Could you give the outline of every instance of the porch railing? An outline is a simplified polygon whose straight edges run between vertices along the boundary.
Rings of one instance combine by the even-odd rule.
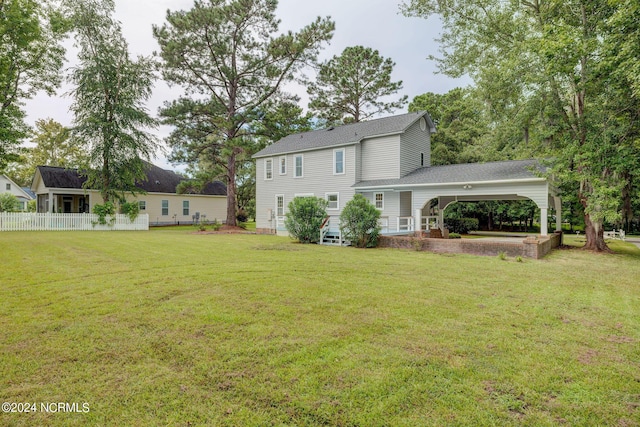
[[[414,218],[412,217],[398,217],[397,220],[397,230],[398,232],[402,232],[404,231],[409,232],[414,231]]]
[[[106,225],[98,224],[98,215],[85,213],[79,214],[49,213],[8,213],[4,212],[0,214],[0,231],[97,231],[108,230],[121,231],[125,230],[134,231],[141,231],[149,229],[149,218],[147,214],[141,214],[133,221],[126,215],[115,215],[112,222],[108,216]]]

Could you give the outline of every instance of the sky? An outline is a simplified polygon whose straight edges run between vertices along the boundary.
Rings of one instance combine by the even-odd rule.
[[[426,92],[445,93],[454,88],[470,85],[470,80],[455,80],[438,73],[434,62],[427,59],[428,55],[438,55],[438,45],[436,40],[442,30],[437,17],[424,18],[408,18],[399,13],[400,0],[280,0],[276,14],[281,21],[280,31],[296,31],[309,24],[319,16],[324,17],[329,16],[337,24],[332,42],[320,53],[319,59],[326,60],[341,53],[346,47],[360,45],[378,50],[381,56],[392,59],[396,63],[391,81],[403,80],[403,89],[397,96],[408,95],[409,102],[416,96]],[[115,0],[116,7],[115,16],[121,23],[124,37],[128,40],[131,56],[143,55],[147,56],[160,49],[152,35],[152,25],[160,25],[164,23],[167,10],[188,10],[193,6],[193,0]],[[71,126],[73,118],[69,110],[71,99],[64,94],[70,90],[70,86],[63,86],[53,98],[40,94],[26,103],[27,121],[32,125],[39,119],[51,118],[66,126]],[[177,88],[170,88],[160,80],[155,85],[152,97],[146,107],[154,116],[163,102],[177,98],[182,92]],[[296,93],[301,99],[301,107],[306,108],[308,98],[304,87],[293,85],[285,88],[290,92]],[[66,68],[73,67],[76,53],[69,39]],[[166,160],[166,154],[159,153],[155,163],[162,167],[173,168]],[[161,141],[172,129],[163,125],[155,133]],[[174,169],[183,169],[175,164]]]

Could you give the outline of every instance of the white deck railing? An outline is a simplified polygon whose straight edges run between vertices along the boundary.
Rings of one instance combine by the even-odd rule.
[[[149,230],[149,220],[147,214],[141,214],[132,222],[127,215],[116,214],[112,223],[110,217],[107,218],[107,225],[98,224],[98,215],[85,213],[77,214],[49,213],[8,213],[4,212],[0,214],[0,231],[93,231],[112,230],[117,231],[128,230],[132,231]]]

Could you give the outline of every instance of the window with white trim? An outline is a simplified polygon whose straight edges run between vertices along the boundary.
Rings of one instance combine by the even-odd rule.
[[[10,183],[6,183],[6,191],[11,191],[11,185]]]
[[[189,202],[188,200],[184,200],[183,203],[183,216],[188,216],[189,214]]]
[[[264,176],[265,180],[271,180],[273,177],[273,159],[265,159],[264,168],[265,166],[265,171]]]
[[[280,217],[284,216],[284,195],[276,195],[276,216]]]
[[[169,214],[169,200],[162,200],[161,202],[162,216],[168,216]]]
[[[286,167],[286,156],[285,158],[284,156],[279,158],[279,174],[282,175],[286,175],[287,172]]]
[[[299,154],[301,155],[296,155],[294,158],[294,177],[297,178],[303,177],[303,155]]]
[[[145,211],[146,209],[146,201],[142,200],[138,202],[139,206],[139,210],[141,211]]]
[[[334,168],[334,172],[333,170],[334,175],[340,175],[345,173],[345,149],[337,149],[333,151]]]
[[[375,207],[380,210],[384,210],[384,193],[375,193],[374,195]]]
[[[328,203],[327,209],[330,210],[335,210],[339,209],[339,193],[327,193],[326,195],[326,199]]]

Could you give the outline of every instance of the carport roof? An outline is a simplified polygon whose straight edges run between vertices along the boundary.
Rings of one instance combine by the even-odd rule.
[[[539,175],[547,170],[538,160],[520,160],[518,161],[506,161],[482,163],[475,163],[425,167],[412,172],[402,178],[365,181],[358,182],[353,187],[360,189],[388,187],[401,187],[463,183],[523,181],[528,180],[545,180]]]

